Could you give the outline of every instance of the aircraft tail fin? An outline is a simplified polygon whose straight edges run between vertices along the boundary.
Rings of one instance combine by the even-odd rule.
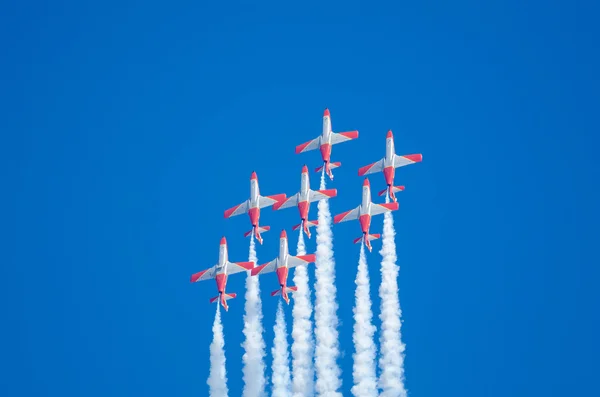
[[[321,172],[325,167],[325,171],[331,180],[333,180],[333,175],[331,171],[333,169],[337,168],[341,166],[341,162],[336,162],[330,163],[332,162],[328,162],[321,166],[315,169],[315,172]]]
[[[372,247],[371,246],[370,241],[377,239],[378,239],[382,236],[379,234],[368,234],[366,240],[364,237],[366,236],[362,236],[358,238],[357,238],[353,241],[355,244],[361,241],[363,241],[364,242],[366,247],[368,248],[370,252],[372,251]]]
[[[256,227],[251,230],[244,233],[244,237],[249,237],[254,231],[256,239],[260,242],[258,243],[262,244],[263,242],[263,238],[262,240],[261,234],[270,230],[270,226],[258,226],[260,227]]]
[[[309,228],[318,226],[318,222],[319,221],[316,220],[312,221],[304,221],[301,223],[293,226],[291,229],[295,231],[302,227],[304,232],[307,236],[309,239],[311,236]]]
[[[210,299],[210,303],[214,303],[220,301],[220,303],[224,308],[227,312],[228,309],[227,300],[235,298],[237,295],[234,293],[220,293],[220,294]]]
[[[289,298],[288,294],[295,292],[297,292],[297,287],[295,286],[286,286],[271,292],[271,296],[276,296],[281,295],[284,300],[285,300],[288,305],[289,303]]]
[[[406,189],[405,188],[404,186],[389,186],[389,187],[379,192],[378,195],[381,196],[385,195],[385,193],[389,191],[390,198],[395,202],[397,201],[397,200],[394,193],[400,192]]]

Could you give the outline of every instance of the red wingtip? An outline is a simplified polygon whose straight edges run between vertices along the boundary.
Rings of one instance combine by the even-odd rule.
[[[308,173],[308,168],[305,164],[302,169],[302,173],[305,174],[303,173]]]
[[[226,240],[227,239],[223,236],[220,241],[220,245],[225,245],[227,244]]]
[[[386,139],[387,138],[393,138],[393,135],[391,130],[390,129],[387,133]]]
[[[280,233],[280,238],[287,238],[287,235],[285,230],[282,230],[281,235]]]
[[[327,107],[324,111],[324,113],[323,117],[330,117],[330,113]]]
[[[205,272],[206,274],[206,270],[195,273],[196,274],[191,275],[190,280],[191,283],[198,281],[198,279],[200,279]]]
[[[422,160],[422,154],[413,154],[404,156],[402,156],[414,162],[421,162]]]
[[[257,180],[257,176],[256,172],[253,171],[251,175],[251,180]]]
[[[364,186],[370,186],[370,182],[369,182],[368,178],[365,178],[363,185]]]

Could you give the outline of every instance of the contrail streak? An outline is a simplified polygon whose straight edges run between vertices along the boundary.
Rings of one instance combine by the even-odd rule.
[[[298,289],[294,294],[294,301],[292,309],[293,323],[292,335],[293,341],[291,350],[293,359],[292,362],[292,391],[294,397],[308,397],[314,395],[314,370],[312,361],[314,350],[311,316],[312,312],[312,306],[310,298],[310,292],[307,266],[297,266],[294,271],[294,276],[293,280]],[[300,229],[296,255],[306,255],[303,231],[301,227]]]
[[[355,352],[353,355],[353,373],[354,385],[351,390],[354,395],[358,397],[378,396],[376,372],[376,347],[373,338],[375,331],[375,327],[372,323],[372,315],[368,268],[365,253],[364,244],[361,244],[357,275],[355,281],[356,285],[355,296],[353,341],[355,348]]]
[[[250,272],[247,272],[246,285],[245,304],[244,325],[243,332],[245,336],[245,340],[242,345],[245,350],[243,357],[243,378],[245,385],[243,391],[243,397],[260,397],[264,396],[265,382],[265,366],[264,362],[265,350],[265,343],[263,338],[262,313],[262,306],[260,296],[259,278],[250,276]],[[254,236],[252,235],[250,240],[249,257],[249,261],[257,261]]]
[[[220,306],[218,301],[216,306],[217,306],[214,323],[213,324],[213,339],[210,346],[210,370],[207,382],[209,386],[209,395],[212,397],[228,397],[227,379],[225,365],[224,338],[223,333],[223,329],[221,321]]]
[[[381,254],[383,258],[381,265],[382,280],[379,291],[381,302],[381,311],[380,315],[381,323],[380,345],[381,355],[379,361],[380,374],[379,385],[382,397],[406,397],[407,393],[404,383],[404,354],[405,346],[401,340],[401,312],[399,300],[397,279],[399,268],[396,264],[397,260],[393,217],[391,212],[386,212],[384,216],[384,222]],[[389,202],[389,198],[386,194],[386,202]]]
[[[287,335],[286,323],[281,300],[279,300],[274,331],[274,344],[272,350],[273,361],[272,376],[273,389],[272,392],[272,397],[290,397],[290,378],[289,359]]]
[[[316,273],[315,293],[316,297],[315,310],[315,323],[316,347],[315,352],[316,386],[317,394],[324,396],[343,396],[338,391],[341,386],[341,371],[337,363],[337,359],[339,355],[339,347],[337,326],[338,326],[335,278],[335,264],[333,256],[333,248],[331,226],[331,215],[329,209],[328,200],[322,199],[318,204],[317,248],[316,257]],[[320,189],[325,190],[325,181],[324,174],[322,171]]]

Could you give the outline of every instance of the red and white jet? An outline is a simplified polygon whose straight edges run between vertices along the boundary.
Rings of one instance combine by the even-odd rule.
[[[371,201],[370,184],[368,178],[365,178],[363,185],[362,198],[362,203],[358,207],[335,216],[334,219],[334,223],[338,223],[358,219],[360,223],[363,234],[364,235],[354,240],[354,244],[362,240],[363,240],[370,252],[372,248],[369,241],[379,238],[381,234],[370,234],[369,231],[371,219],[372,216],[399,209],[399,204],[396,202],[381,204],[376,204]]]
[[[197,282],[215,278],[219,295],[210,299],[210,304],[220,300],[221,305],[225,308],[226,312],[228,309],[227,300],[237,297],[235,293],[226,293],[225,290],[228,276],[234,274],[244,271],[252,270],[255,266],[255,262],[232,262],[228,261],[228,252],[226,238],[223,236],[220,242],[219,257],[219,262],[214,266],[208,269],[199,272],[192,275],[190,279],[191,282]]]
[[[256,172],[252,172],[250,182],[250,198],[242,203],[225,211],[223,216],[226,218],[239,215],[243,213],[248,213],[253,229],[244,234],[245,238],[249,236],[254,232],[257,239],[261,245],[263,241],[260,233],[270,230],[270,226],[259,226],[260,210],[262,208],[268,207],[286,198],[286,194],[280,194],[268,196],[261,196]]]
[[[322,134],[318,137],[308,142],[297,146],[295,150],[296,154],[317,149],[320,148],[324,166],[319,167],[314,171],[319,172],[324,168],[327,174],[332,181],[333,179],[333,175],[331,169],[341,166],[341,162],[334,163],[330,163],[331,149],[332,145],[344,142],[358,138],[358,131],[353,131],[337,133],[333,132],[331,128],[331,121],[329,109],[325,109],[323,117],[323,127]]]
[[[331,198],[337,195],[337,189],[321,190],[314,191],[310,189],[310,184],[308,170],[307,166],[305,164],[302,169],[300,191],[286,199],[277,203],[273,206],[273,210],[277,210],[291,207],[297,205],[301,219],[301,224],[295,225],[292,230],[296,230],[301,226],[303,226],[304,233],[310,238],[310,234],[309,227],[318,225],[318,221],[308,221],[308,215],[310,208],[310,203],[318,200]]]
[[[276,290],[271,293],[271,296],[281,295],[288,305],[289,301],[288,293],[297,292],[297,286],[287,286],[288,269],[298,266],[307,265],[316,261],[316,254],[294,256],[289,254],[287,236],[285,230],[283,230],[280,235],[280,248],[278,257],[267,263],[252,269],[251,275],[254,276],[275,271],[277,275],[280,286],[280,289]]]
[[[389,196],[393,201],[397,201],[394,193],[404,190],[404,186],[394,186],[395,167],[396,168],[412,164],[422,161],[422,154],[413,154],[401,156],[395,154],[394,141],[392,131],[389,129],[386,139],[386,154],[384,158],[372,164],[360,168],[358,172],[358,176],[379,172],[383,172],[387,186],[387,188],[378,193],[380,197],[388,191],[389,191]]]

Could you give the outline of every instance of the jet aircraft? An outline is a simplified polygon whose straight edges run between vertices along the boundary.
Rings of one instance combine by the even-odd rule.
[[[289,304],[289,299],[288,294],[297,291],[297,286],[287,286],[288,269],[298,266],[307,265],[316,261],[316,254],[296,256],[290,255],[288,249],[288,242],[285,230],[282,230],[280,237],[280,248],[278,257],[267,263],[252,269],[251,275],[254,276],[275,271],[277,275],[280,288],[272,292],[271,296],[281,295],[287,304]]]
[[[250,198],[242,203],[225,211],[223,217],[228,218],[239,215],[243,213],[248,213],[252,225],[252,229],[244,234],[245,238],[249,236],[254,232],[257,239],[261,245],[263,241],[260,233],[270,230],[269,226],[259,226],[260,210],[262,208],[268,207],[286,198],[286,194],[280,194],[268,196],[261,196],[256,172],[252,172],[250,183]]]
[[[379,192],[379,197],[389,191],[389,196],[393,201],[397,201],[395,193],[404,190],[404,186],[394,186],[394,182],[395,168],[412,164],[422,161],[422,154],[413,154],[400,156],[395,154],[394,141],[393,135],[391,130],[389,130],[386,137],[386,153],[384,158],[374,163],[360,168],[357,175],[362,176],[378,172],[383,172],[387,186],[387,188]]]
[[[326,108],[324,112],[322,134],[316,138],[303,144],[297,146],[295,150],[296,154],[314,150],[318,148],[320,149],[324,165],[316,169],[315,172],[320,172],[323,168],[331,180],[333,180],[333,176],[331,169],[341,166],[340,162],[330,163],[331,149],[332,145],[344,142],[358,138],[358,131],[353,131],[337,133],[333,132],[331,128],[331,120],[329,110]]]
[[[321,190],[314,191],[310,189],[310,183],[308,169],[305,164],[302,169],[301,178],[301,184],[299,192],[273,205],[273,210],[276,210],[293,207],[295,204],[298,208],[301,220],[300,224],[294,226],[292,230],[296,230],[302,226],[304,232],[309,238],[311,237],[309,228],[318,225],[318,221],[308,221],[308,215],[310,208],[310,203],[323,199],[328,199],[337,196],[337,189]]]
[[[197,282],[215,278],[219,295],[210,299],[210,304],[219,301],[226,311],[228,310],[227,300],[237,297],[235,293],[229,293],[225,292],[226,285],[228,276],[239,272],[252,270],[255,266],[255,262],[230,262],[228,259],[228,251],[226,239],[224,236],[220,241],[219,260],[217,264],[210,268],[191,275],[190,282]]]
[[[360,223],[363,235],[353,241],[356,243],[362,240],[370,251],[373,251],[369,241],[379,238],[381,234],[370,234],[369,231],[371,219],[372,216],[382,214],[386,212],[397,210],[399,206],[397,202],[381,204],[374,204],[371,200],[370,184],[368,178],[365,178],[363,185],[362,196],[362,203],[357,207],[351,210],[339,214],[334,217],[334,223],[338,223],[358,219]]]

